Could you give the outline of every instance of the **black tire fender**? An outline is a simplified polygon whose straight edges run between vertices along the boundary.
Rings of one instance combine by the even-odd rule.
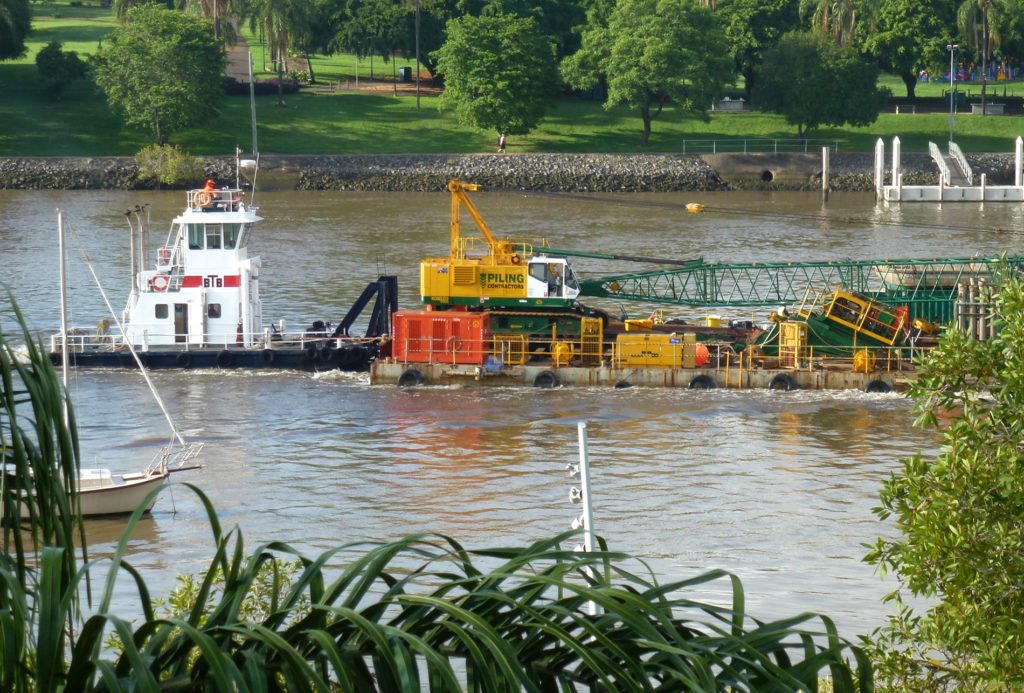
[[[423,381],[423,375],[419,370],[413,369],[407,369],[401,373],[397,381],[397,385],[400,387],[413,387],[421,385]]]
[[[228,368],[234,365],[235,358],[233,353],[227,349],[223,349],[216,355],[216,365],[221,368]]]
[[[180,351],[175,358],[175,363],[177,367],[185,369],[190,368],[192,364],[192,354],[188,351]]]
[[[867,384],[864,391],[867,393],[887,393],[892,392],[892,387],[888,382],[877,379],[869,382]]]
[[[793,391],[799,389],[791,375],[787,373],[778,373],[770,380],[768,387],[769,390],[778,391]]]
[[[558,387],[560,384],[558,377],[552,370],[544,370],[536,375],[533,381],[533,387],[548,389]]]
[[[625,380],[620,380],[614,384],[614,389],[624,389],[632,387],[631,383]]]
[[[717,388],[717,384],[713,378],[705,374],[700,374],[693,377],[688,384],[688,389],[703,389],[708,390]]]
[[[263,364],[267,366],[272,365],[275,359],[275,351],[270,348],[266,348],[261,351],[260,355],[260,359]]]
[[[304,353],[304,357],[308,362],[315,363],[318,361],[320,355],[320,351],[315,344],[307,344],[303,349]]]

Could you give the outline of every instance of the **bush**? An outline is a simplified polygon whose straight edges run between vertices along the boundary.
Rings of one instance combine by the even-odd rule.
[[[141,178],[154,180],[159,184],[171,186],[185,186],[198,182],[203,178],[204,172],[201,161],[189,154],[181,150],[179,146],[154,144],[146,147],[134,156],[135,163],[139,166]]]
[[[61,43],[57,41],[51,41],[36,55],[36,62],[44,92],[51,100],[59,100],[66,88],[74,81],[86,75],[86,64],[80,59],[75,51],[63,52]]]

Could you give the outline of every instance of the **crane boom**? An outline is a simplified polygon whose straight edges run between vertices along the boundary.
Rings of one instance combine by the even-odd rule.
[[[936,300],[948,301],[960,282],[972,278],[990,279],[1005,267],[1024,268],[1024,257],[990,258],[973,258],[873,260],[771,263],[710,263],[689,267],[623,274],[580,280],[580,295],[700,307],[750,306],[788,304],[803,300],[808,289],[840,284],[855,292],[874,294],[885,303],[901,303]]]

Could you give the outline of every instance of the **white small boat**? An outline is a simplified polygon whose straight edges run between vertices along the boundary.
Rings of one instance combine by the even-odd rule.
[[[73,491],[77,496],[82,517],[90,517],[131,514],[142,504],[153,489],[165,482],[172,472],[200,467],[194,461],[202,450],[203,444],[199,442],[186,443],[174,424],[146,371],[140,362],[141,373],[169,424],[172,434],[170,443],[162,448],[153,462],[139,472],[116,474],[105,468],[79,469]],[[59,254],[61,309],[61,335],[67,334],[67,324],[63,214],[58,209]],[[68,379],[69,365],[66,356],[67,345],[65,339],[61,371],[64,393],[68,392]],[[150,512],[156,500],[155,494],[146,504],[144,512]],[[28,507],[22,504],[21,519],[28,519]],[[69,419],[65,402],[65,422]],[[137,357],[133,349],[129,346],[129,352]]]

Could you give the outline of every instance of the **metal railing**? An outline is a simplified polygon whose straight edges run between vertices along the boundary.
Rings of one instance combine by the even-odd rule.
[[[931,157],[939,169],[941,179],[945,185],[949,186],[951,179],[951,173],[943,155],[937,145],[933,142],[929,142],[929,152]]]
[[[684,139],[681,144],[681,153],[741,153],[818,152],[822,147],[827,147],[833,151],[838,151],[838,140],[812,139],[744,139],[704,139],[700,140]]]
[[[964,175],[968,185],[973,185],[973,171],[960,147],[955,142],[951,141],[948,144],[948,150],[951,157],[956,161]]]
[[[328,343],[338,348],[350,344],[359,344],[374,340],[361,337],[332,337],[330,332],[292,331],[279,331],[268,328],[258,332],[249,333],[229,332],[204,335],[144,332],[140,340],[131,342],[134,349],[140,352],[147,352],[154,348],[159,349],[175,348],[184,351],[199,349],[242,348],[244,343],[252,344],[251,348],[303,348],[308,345],[322,346]],[[128,351],[128,342],[120,334],[77,329],[71,329],[66,336],[69,352]],[[59,333],[50,336],[50,350],[54,353],[61,351],[62,340]],[[170,339],[176,340],[168,343]]]

